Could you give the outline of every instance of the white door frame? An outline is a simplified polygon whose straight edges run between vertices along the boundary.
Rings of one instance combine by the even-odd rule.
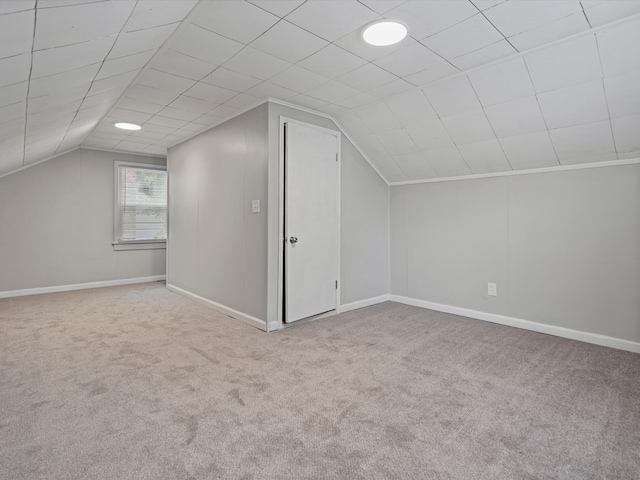
[[[285,206],[284,202],[285,192],[285,152],[284,135],[285,123],[294,123],[305,127],[314,129],[335,136],[337,141],[338,168],[337,177],[338,184],[337,189],[337,226],[338,270],[336,273],[338,281],[338,287],[336,293],[336,309],[335,311],[338,315],[341,311],[341,301],[340,290],[341,292],[340,259],[340,241],[341,235],[340,231],[341,209],[341,132],[282,116],[279,116],[279,167],[278,232],[278,284],[277,293],[278,297],[277,306],[277,329],[283,328],[284,324],[283,313],[283,298],[284,286],[283,281],[284,273],[283,269],[284,261],[284,212]]]

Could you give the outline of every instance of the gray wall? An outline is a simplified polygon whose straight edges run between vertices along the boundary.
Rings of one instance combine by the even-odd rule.
[[[165,250],[113,251],[114,182],[114,161],[165,164],[164,158],[113,153],[84,149],[80,149],[16,173],[0,178],[0,292],[161,275],[165,275]]]
[[[341,287],[341,305],[388,294],[388,275],[389,193],[388,186],[344,135],[341,140]],[[269,240],[269,278],[271,289],[278,285],[278,250],[280,246],[278,230],[279,154],[280,115],[336,131],[340,131],[330,119],[274,103],[269,103],[269,183],[274,187],[269,190]],[[277,292],[270,293],[269,312],[269,323],[275,322],[277,317]]]
[[[427,301],[519,318],[639,342],[640,338],[640,164],[515,176],[391,187],[391,293]],[[498,297],[487,297],[487,282],[498,283]]]
[[[215,302],[262,320],[266,319],[267,297],[267,161],[268,157],[267,138],[267,118],[268,106],[264,104],[170,149],[168,156],[169,184],[169,244],[168,283]],[[251,214],[251,200],[261,200],[262,213]]]

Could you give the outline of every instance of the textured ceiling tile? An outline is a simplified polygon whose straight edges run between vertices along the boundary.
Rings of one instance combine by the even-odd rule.
[[[134,10],[124,27],[124,31],[128,32],[156,27],[182,21],[197,3],[197,0],[187,0],[158,2],[157,0],[138,0]]]
[[[407,1],[408,0],[360,0],[360,2],[375,12],[381,15],[398,6]]]
[[[329,79],[300,67],[293,65],[288,69],[273,77],[269,80],[274,84],[302,93],[306,92],[323,84],[328,82]]]
[[[0,107],[6,106],[24,100],[26,97],[27,92],[28,82],[24,81],[26,82],[17,83],[4,87],[0,87]]]
[[[603,161],[615,159],[616,157],[610,122],[607,121],[593,123],[551,130],[550,133],[560,163],[564,165]]]
[[[633,70],[640,69],[640,18],[636,18],[635,20],[608,28],[597,33],[598,46],[601,59],[604,76],[611,76]]]
[[[33,42],[34,20],[34,14],[35,10],[28,11],[4,15],[0,15],[0,59],[24,53],[31,51]]]
[[[336,79],[339,82],[361,91],[367,91],[394,81],[397,77],[375,65],[369,63]]]
[[[463,55],[456,57],[450,60],[453,65],[460,70],[464,71],[487,64],[500,59],[505,58],[516,53],[516,50],[505,40],[501,40],[499,41],[487,46]]]
[[[212,73],[201,79],[202,82],[239,92],[247,90],[261,83],[261,80],[247,75],[229,70],[223,67],[219,67],[214,71]]]
[[[503,35],[481,14],[479,13],[443,31],[422,40],[421,42],[434,52],[447,59],[451,59],[487,46],[504,39]]]
[[[227,38],[193,24],[190,24],[175,37],[170,40],[169,47],[174,50],[185,55],[196,58],[215,65],[220,65],[235,55],[243,48],[243,44]],[[207,45],[207,48],[202,48],[203,45]]]
[[[456,144],[462,144],[473,143],[496,138],[494,132],[485,115],[484,111],[480,110],[475,110],[448,117],[442,118],[442,122]]]
[[[114,36],[87,42],[61,47],[37,51],[33,52],[33,65],[31,75],[32,79],[64,72],[97,63],[101,63],[107,55],[115,42]]]
[[[247,90],[244,93],[260,98],[266,99],[266,98],[270,97],[281,100],[285,100],[296,95],[298,92],[273,84],[269,82],[263,82]]]
[[[424,153],[420,152],[414,153],[393,156],[395,163],[406,177],[408,179],[428,179],[435,178],[438,176]]]
[[[439,177],[448,177],[453,176],[468,175],[472,173],[457,148],[453,147],[443,149],[426,151],[425,154],[431,165]]]
[[[367,61],[335,45],[331,44],[298,63],[298,65],[302,67],[333,79],[364,65]]]
[[[375,97],[382,100],[414,89],[413,85],[401,79],[397,79],[390,82],[377,87],[371,89],[367,91],[367,94]]]
[[[392,155],[400,155],[418,152],[418,148],[406,131],[402,129],[395,129],[393,130],[389,130],[376,134],[376,137],[388,153]]]
[[[444,30],[478,13],[477,9],[470,2],[442,0],[431,0],[429,1],[409,1],[388,12],[384,17],[397,19],[405,23],[408,27],[410,35],[417,39],[421,39]]]
[[[233,40],[246,44],[257,38],[279,21],[278,17],[250,3],[234,0],[218,0],[205,3],[205,7],[198,11],[198,15],[191,21],[195,24]],[[242,26],[238,26],[238,19],[242,19]]]
[[[496,134],[500,138],[526,134],[538,131],[546,130],[546,125],[535,96],[528,97],[487,107],[485,109],[486,115]]]
[[[481,105],[468,79],[465,75],[460,75],[428,86],[423,89],[427,97],[441,118],[443,117],[474,110],[480,109]]]
[[[564,17],[560,18],[550,23],[528,31],[509,37],[509,41],[518,51],[522,52],[587,30],[590,28],[588,23],[582,11],[581,10]]]
[[[540,131],[521,135],[503,138],[499,140],[507,157],[510,164],[514,170],[519,170],[550,167],[558,166],[559,164],[556,154],[547,131]]]
[[[393,98],[386,102],[387,105],[399,121],[404,126],[436,119],[437,115],[424,95],[422,91],[415,91],[408,94],[404,94]]]
[[[525,1],[509,1],[501,3],[485,11],[484,13],[490,22],[498,28],[504,35],[508,37],[532,30],[547,24],[581,10],[580,4],[578,0],[536,0],[535,2]]]
[[[160,57],[154,60],[153,68],[157,70],[195,80],[199,80],[211,73],[217,68],[217,65],[192,57],[183,54],[170,49],[162,53]]]
[[[196,84],[196,81],[162,72],[154,69],[148,69],[139,80],[138,84],[147,86],[170,92],[180,93],[184,92]]]
[[[202,82],[198,82],[191,88],[183,92],[184,95],[202,100],[215,102],[218,103],[222,103],[234,97],[238,92],[206,84]]]
[[[441,149],[453,147],[453,141],[439,118],[416,124],[406,126],[405,129],[420,149],[424,151]]]
[[[108,58],[112,59],[135,54],[158,48],[164,43],[175,30],[176,24],[161,26],[148,29],[125,33],[119,35],[113,48],[110,53]]]
[[[36,0],[13,0],[11,1],[5,1],[0,3],[0,15],[34,9],[36,4]]]
[[[199,99],[194,98],[183,95],[180,96],[170,104],[171,107],[192,112],[196,112],[201,115],[207,113],[217,107],[218,103],[211,101]]]
[[[355,89],[336,81],[331,81],[307,92],[308,95],[328,102],[329,103],[337,103],[348,98],[358,95],[360,92]]]
[[[466,163],[474,174],[480,174],[507,171],[512,170],[502,150],[500,143],[495,139],[491,140],[470,144],[458,145],[458,148]]]
[[[607,103],[605,97],[603,85],[601,79],[593,82],[586,83],[557,90],[538,95],[538,100],[547,125],[549,129],[565,127],[609,119]]]
[[[528,96],[533,95],[535,92],[522,57],[518,57],[494,65],[471,72],[468,75],[470,81],[482,104],[487,106],[509,101]]]
[[[588,1],[582,0],[585,14],[594,28],[602,25],[640,13],[640,2],[625,0],[608,0]]]
[[[611,118],[615,118],[636,115],[640,114],[640,96],[639,92],[640,78],[640,70],[637,70],[604,79],[605,90],[608,103],[609,111]]]
[[[284,17],[285,16],[292,11],[302,4],[306,0],[249,0],[250,2],[263,9],[271,13],[280,17]]]
[[[98,80],[124,74],[135,71],[140,71],[147,63],[151,58],[155,52],[153,49],[149,51],[105,61],[102,65],[96,77],[97,81]]]
[[[636,158],[640,157],[640,135],[637,134],[640,132],[640,115],[636,115],[634,116],[614,119],[611,121],[616,148],[619,155],[620,156],[624,155],[625,158]]]
[[[394,116],[392,112],[386,104],[382,103],[378,103],[356,109],[356,113],[370,131],[374,134],[389,130],[400,128],[401,126]]]
[[[291,66],[290,63],[249,47],[246,47],[230,60],[224,64],[225,68],[257,78],[266,80]]]
[[[379,17],[376,13],[355,0],[342,0],[338,2],[330,0],[316,0],[312,2],[307,2],[286,16],[287,20],[314,34],[319,36],[330,42],[333,42]]]
[[[442,62],[434,66],[426,69],[414,74],[404,77],[405,80],[418,87],[427,85],[459,73],[460,70],[447,62]]]
[[[37,50],[41,49],[64,46],[96,39],[111,35],[120,31],[131,14],[136,3],[134,0],[122,0],[115,2],[96,2],[56,8],[38,9],[38,24],[35,37],[34,46]]]
[[[390,54],[374,61],[375,64],[396,75],[403,77],[409,75],[414,74],[436,65],[442,62],[442,58],[435,54],[422,44],[417,42],[413,42]]]
[[[29,71],[31,67],[31,54],[22,54],[0,60],[0,87],[22,82],[27,80],[29,77]]]
[[[315,35],[314,35],[284,20],[279,22],[261,36],[251,43],[252,47],[286,61],[295,63],[313,54],[328,45],[328,42]]]
[[[601,78],[602,74],[595,36],[591,34],[582,36],[529,53],[524,57],[536,91],[540,93]]]

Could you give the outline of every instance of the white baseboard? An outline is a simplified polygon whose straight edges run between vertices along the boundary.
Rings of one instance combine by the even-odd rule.
[[[210,307],[226,315],[239,320],[261,330],[266,331],[266,322],[255,317],[243,313],[233,309],[185,290],[167,283],[166,287],[170,290]]]
[[[144,283],[158,281],[162,281],[166,279],[166,275],[158,275],[154,276],[133,278],[114,280],[91,282],[79,284],[66,285],[26,289],[0,292],[0,298],[5,298],[32,295],[61,292],[115,286],[140,283]]]
[[[570,329],[563,327],[545,324],[497,314],[494,314],[442,304],[406,297],[395,295],[390,295],[388,300],[409,305],[462,316],[537,332],[613,348],[632,352],[636,353],[640,353],[640,343],[618,338],[587,332]]]
[[[340,313],[345,313],[354,310],[370,306],[389,301],[390,297],[387,293],[379,296],[370,298],[363,300],[341,305],[340,308]]]

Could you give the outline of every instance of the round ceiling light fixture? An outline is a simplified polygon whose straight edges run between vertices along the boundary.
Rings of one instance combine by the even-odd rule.
[[[395,21],[387,20],[383,20],[370,25],[363,31],[363,39],[368,43],[375,46],[389,46],[400,42],[406,37],[408,32],[406,26]]]
[[[115,127],[120,129],[136,131],[134,130],[140,130],[141,126],[136,124],[121,122],[113,124]]]

